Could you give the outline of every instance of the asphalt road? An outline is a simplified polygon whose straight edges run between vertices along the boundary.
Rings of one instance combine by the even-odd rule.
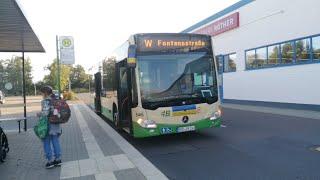
[[[180,180],[197,179],[195,180],[217,179],[221,180],[228,179],[244,180],[259,179],[270,179],[274,180],[281,179],[316,179],[320,180],[320,152],[313,149],[320,146],[320,120],[258,112],[224,108],[223,113],[223,123],[227,127],[207,129],[200,132],[195,132],[163,136],[141,139],[135,139],[123,132],[119,133],[125,138],[166,175],[171,179]]]
[[[207,129],[200,132],[188,133],[142,139],[133,139],[124,133],[120,133],[166,175],[171,179],[177,179],[181,180],[192,179],[200,180],[211,179],[284,179],[320,179],[320,152],[313,150],[314,147],[320,146],[320,121],[318,120],[262,113],[231,109],[224,109],[224,124],[228,127],[217,129]]]
[[[23,98],[20,96],[16,96],[14,97],[6,97],[6,101],[5,103],[0,105],[0,109],[1,113],[0,118],[0,126],[6,131],[18,131],[18,123],[16,120],[6,121],[2,121],[3,119],[22,118],[23,118],[23,114],[24,110],[23,105]],[[27,111],[27,115],[28,119],[27,126],[28,129],[33,128],[37,121],[36,114],[38,112],[41,110],[41,103],[42,97],[40,96],[27,96],[26,99]],[[24,124],[22,121],[21,124],[21,130],[24,126]]]

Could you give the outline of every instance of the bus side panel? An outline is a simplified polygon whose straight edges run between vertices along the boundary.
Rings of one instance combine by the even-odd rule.
[[[108,59],[102,62],[102,69],[103,73],[102,88],[101,107],[102,114],[107,118],[112,121],[113,121],[113,104],[117,104],[116,89],[116,81],[115,77],[116,75],[115,71],[116,61],[114,58],[108,58]]]
[[[103,115],[110,120],[113,121],[113,110],[112,106],[114,101],[114,97],[110,94],[113,92],[106,92],[106,97],[102,97],[101,100],[101,110]]]

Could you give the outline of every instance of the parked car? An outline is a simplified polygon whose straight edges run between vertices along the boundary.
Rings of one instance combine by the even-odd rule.
[[[59,91],[57,90],[53,90],[53,93],[55,96],[57,100],[59,96]],[[63,99],[63,93],[60,93],[60,99]]]
[[[4,104],[5,102],[5,95],[0,89],[0,104]]]

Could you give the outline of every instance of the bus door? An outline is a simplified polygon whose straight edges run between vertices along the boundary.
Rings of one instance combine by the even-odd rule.
[[[126,65],[126,63],[124,60],[117,63],[116,68],[116,73],[118,81],[117,91],[118,105],[119,122],[119,127],[130,127],[131,121],[131,110],[130,105],[131,100],[129,92],[128,77],[129,79],[128,75],[131,73],[128,73],[129,70]]]
[[[94,101],[95,109],[96,113],[101,114],[101,73],[99,72],[94,75],[95,83],[95,94]]]
[[[218,55],[217,57],[218,67],[217,65],[218,69],[218,78],[219,82],[218,80],[219,84],[218,82],[219,85],[218,85],[220,97],[221,104],[223,101],[223,74],[224,60],[223,55]]]

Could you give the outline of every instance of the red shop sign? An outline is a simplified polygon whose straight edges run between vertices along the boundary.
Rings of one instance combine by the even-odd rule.
[[[214,36],[225,32],[233,29],[239,27],[239,12],[236,12],[226,17],[208,25],[194,32],[194,33],[211,35]]]

